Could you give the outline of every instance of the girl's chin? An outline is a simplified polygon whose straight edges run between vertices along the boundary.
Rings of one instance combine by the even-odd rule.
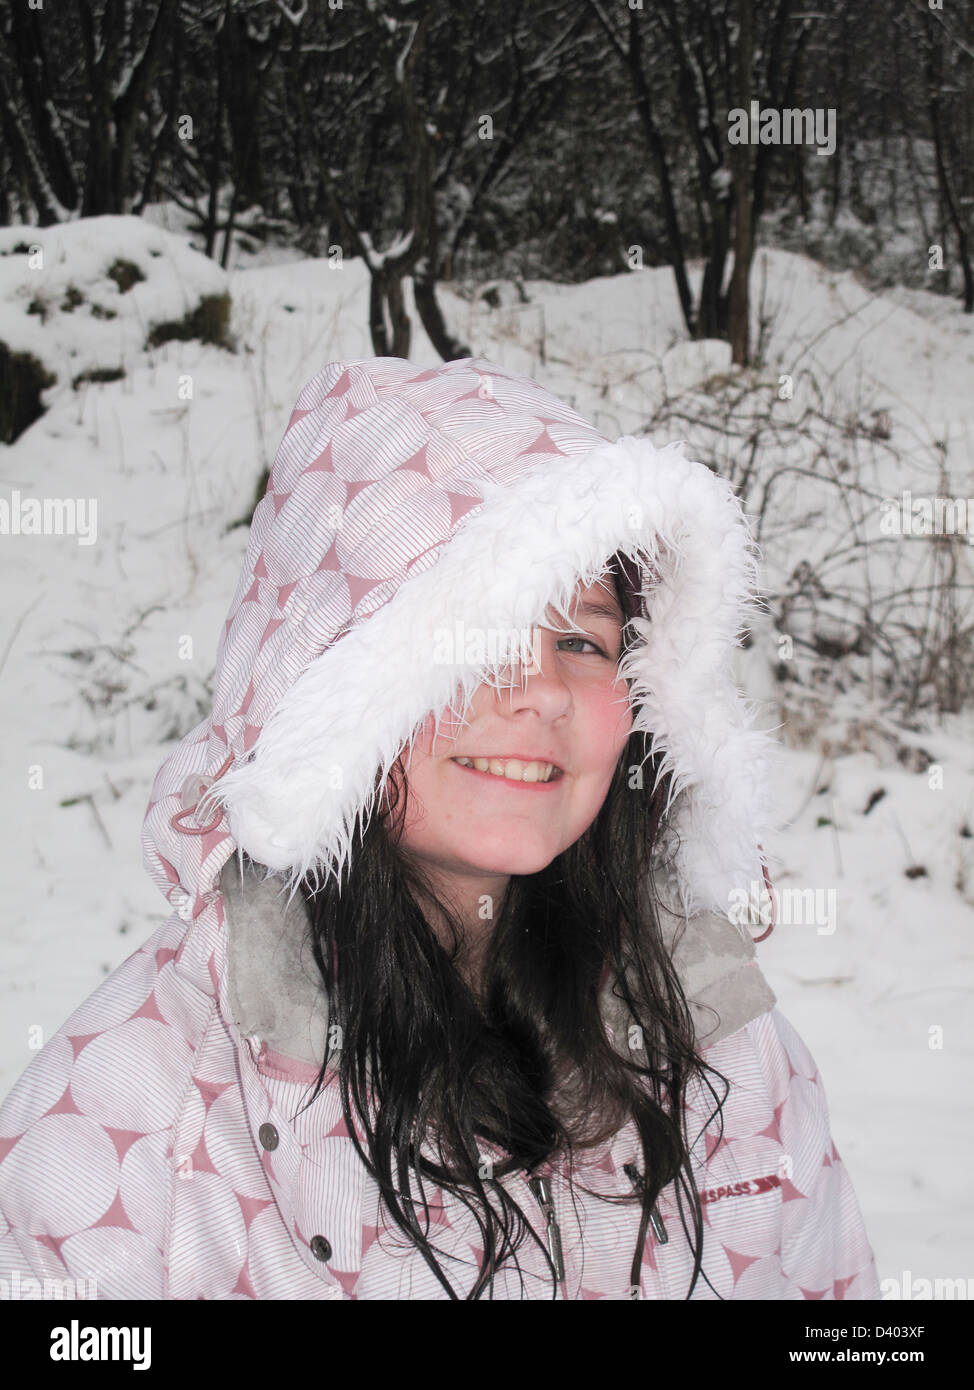
[[[536,873],[547,867],[560,851],[557,847],[539,846],[535,850],[526,846],[522,837],[508,845],[493,840],[489,848],[481,840],[476,847],[463,848],[457,847],[453,857],[468,866],[470,872],[525,876]]]

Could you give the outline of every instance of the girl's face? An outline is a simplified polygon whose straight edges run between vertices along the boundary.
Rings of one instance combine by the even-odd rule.
[[[616,679],[625,620],[611,582],[605,578],[576,594],[570,613],[576,632],[572,637],[541,627],[534,632],[536,664],[525,671],[513,667],[507,674],[514,688],[497,690],[485,682],[475,691],[463,725],[447,710],[434,739],[435,719],[430,715],[416,740],[407,770],[407,812],[400,842],[442,888],[452,886],[464,899],[503,891],[509,874],[527,875],[540,871],[584,833],[601,808],[633,722],[626,679]],[[542,773],[549,762],[557,768],[548,782],[516,780],[519,772]],[[457,759],[489,761],[487,771],[461,765]],[[549,608],[547,620],[558,623],[558,616]]]

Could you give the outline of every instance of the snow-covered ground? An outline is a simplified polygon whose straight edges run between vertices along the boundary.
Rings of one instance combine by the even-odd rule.
[[[332,358],[371,356],[364,268],[265,252],[226,274],[192,248],[170,210],[155,209],[147,219],[103,218],[48,229],[0,228],[0,341],[38,356],[59,379],[45,394],[46,412],[10,447],[0,445],[0,497],[92,498],[97,503],[95,544],[78,535],[1,535],[4,602],[0,637],[0,716],[3,726],[3,911],[0,938],[0,1095],[71,1012],[160,922],[165,905],[141,867],[140,829],[151,782],[169,747],[205,714],[216,643],[246,546],[245,515],[303,384]],[[974,1215],[964,1185],[974,1154],[970,1077],[974,1040],[969,1003],[974,977],[974,718],[968,715],[883,740],[867,733],[883,721],[853,690],[805,746],[783,749],[775,793],[787,827],[771,850],[783,917],[791,890],[817,889],[826,914],[780,924],[758,950],[767,978],[818,1061],[830,1099],[834,1139],[853,1176],[883,1278],[974,1278]],[[684,344],[671,273],[650,270],[576,286],[528,284],[525,305],[508,285],[497,310],[442,291],[445,314],[478,354],[535,376],[612,435],[640,430],[657,408],[661,390],[686,390],[729,369],[724,344]],[[871,295],[854,276],[827,272],[800,256],[770,251],[759,272],[774,320],[766,351],[776,373],[813,364],[848,383],[850,402],[866,397],[915,439],[940,438],[963,460],[974,427],[974,326],[952,301],[914,290]],[[191,340],[145,350],[147,330],[227,288],[237,353]],[[774,645],[759,641],[740,655],[741,678],[754,695],[774,697]],[[147,278],[124,292],[104,273],[117,256],[136,263]],[[71,388],[79,372],[119,366],[123,379]],[[12,250],[20,241],[44,246],[44,268],[32,270]],[[415,318],[414,361],[438,363]],[[800,532],[788,537],[792,555],[815,540]],[[25,311],[39,295],[48,302],[46,318]],[[920,750],[909,764],[895,756],[896,745]],[[969,451],[965,494],[974,497]]]

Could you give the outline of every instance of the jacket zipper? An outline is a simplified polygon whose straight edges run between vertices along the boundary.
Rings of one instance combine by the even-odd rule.
[[[658,1203],[652,1207],[649,1220],[658,1243],[662,1245],[668,1243],[668,1234],[659,1211]],[[628,1163],[623,1165],[624,1171],[629,1178],[634,1189],[638,1192],[643,1190],[644,1182],[643,1178],[635,1164]]]
[[[638,1298],[641,1286],[642,1262],[647,1232],[647,1226],[651,1224],[656,1241],[661,1245],[668,1243],[668,1235],[656,1203],[648,1213],[644,1202],[639,1227],[636,1247],[630,1271],[629,1285],[631,1297]],[[645,1191],[645,1180],[634,1163],[623,1164],[623,1168],[637,1194]]]
[[[548,1250],[558,1281],[564,1285],[565,1275],[561,1234],[555,1215],[548,1178],[541,1176],[529,1178],[529,1185],[545,1217]],[[649,1213],[648,1221],[660,1246],[668,1243],[668,1234],[656,1202]],[[631,1272],[631,1283],[638,1283],[638,1275],[641,1265],[646,1233],[647,1218],[645,1211],[641,1220],[638,1245]],[[644,1180],[635,1164],[629,1163],[622,1165],[635,1191],[640,1192],[644,1187]]]
[[[549,1181],[546,1177],[538,1176],[529,1179],[529,1185],[540,1206],[546,1221],[546,1231],[548,1250],[558,1281],[564,1285],[565,1275],[561,1235],[556,1219],[552,1201]]]

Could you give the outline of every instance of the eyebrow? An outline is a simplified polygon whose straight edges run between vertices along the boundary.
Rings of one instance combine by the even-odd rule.
[[[617,604],[612,604],[596,602],[586,602],[578,605],[574,610],[575,616],[605,617],[610,619],[624,621],[624,615]]]

